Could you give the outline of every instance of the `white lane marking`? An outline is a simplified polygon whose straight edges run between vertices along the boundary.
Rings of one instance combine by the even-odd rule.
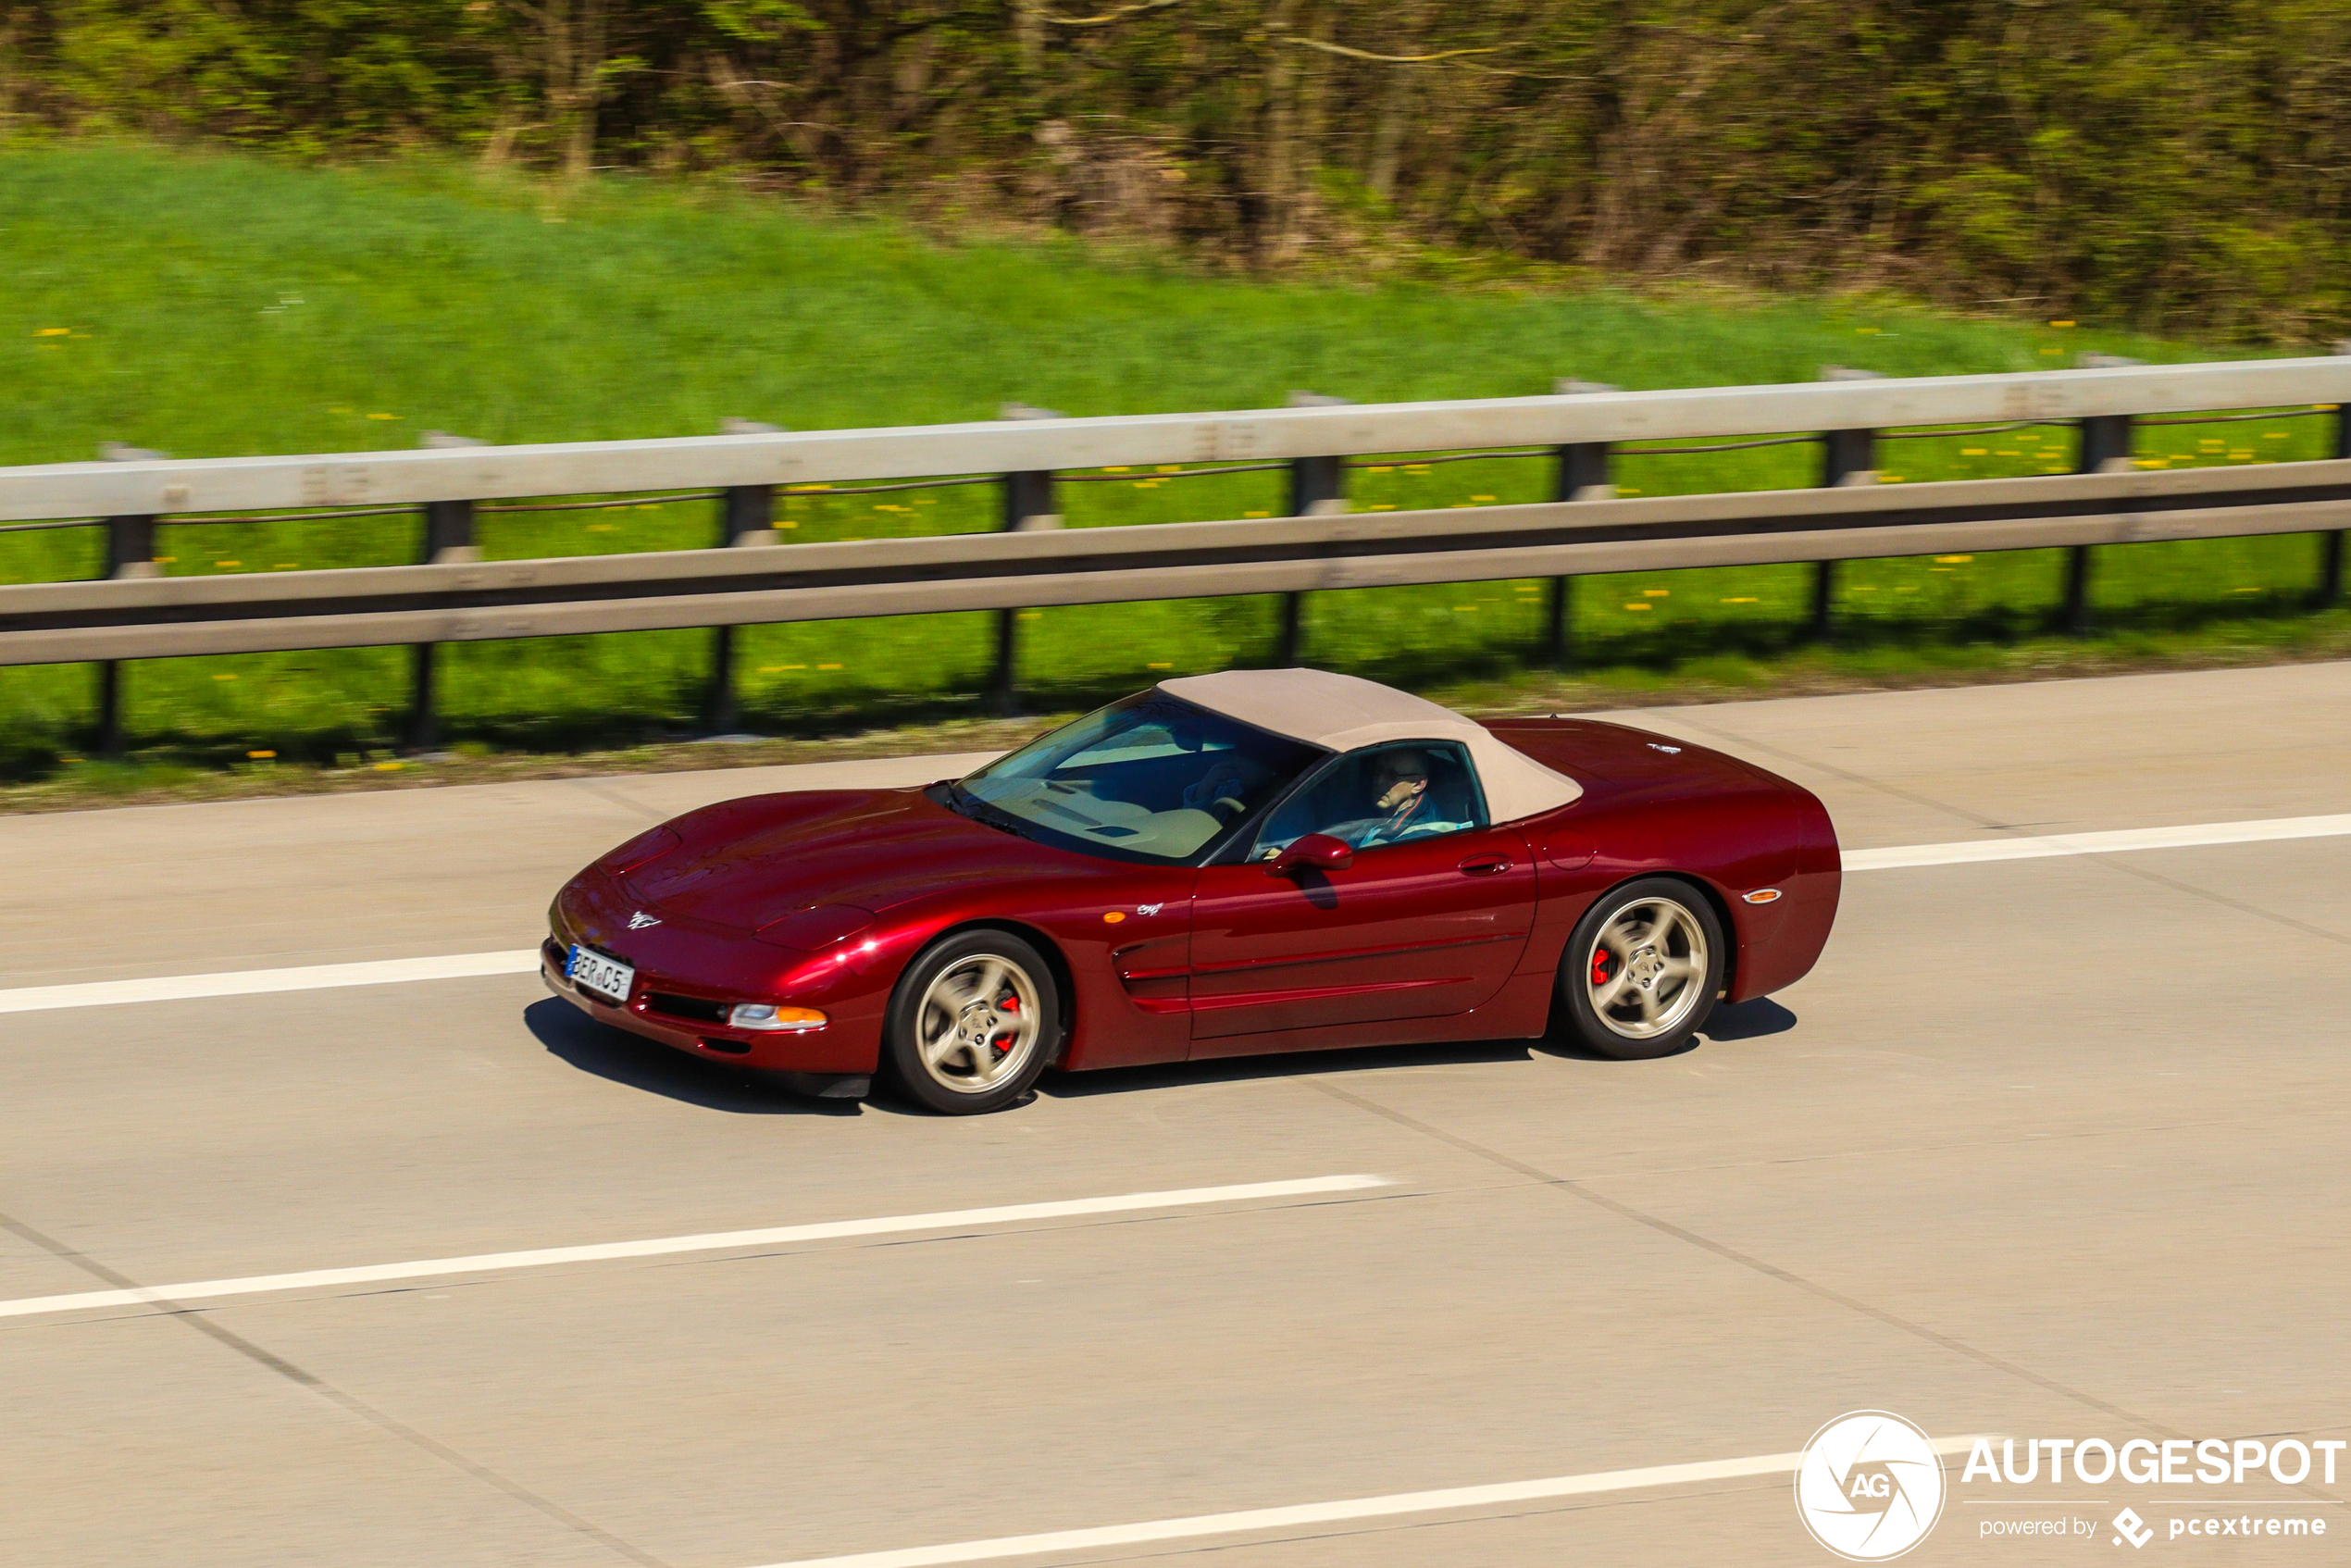
[[[540,965],[537,949],[0,989],[0,1014],[286,992],[429,980],[532,973]],[[1845,851],[1842,865],[1847,873],[2351,835],[2350,814]]]
[[[169,1308],[188,1301],[334,1286],[379,1283],[477,1273],[916,1232],[1336,1193],[1393,1185],[1392,1178],[1370,1175],[1343,1175],[1294,1180],[1133,1193],[1122,1195],[494,1253],[1,1300],[0,1318],[141,1304]]]
[[[0,990],[0,1014],[193,999],[251,995],[536,972],[541,959],[537,949],[528,949],[439,956],[94,982]]]
[[[1673,1464],[1246,1511],[777,1562],[765,1568],[931,1568],[1049,1553],[1084,1550],[1444,1511],[1488,1508],[1531,1501],[1680,1486],[1707,1481],[1791,1474],[1799,1466],[1800,1451],[1698,1462]],[[1969,1451],[1974,1437],[1937,1441],[1935,1450],[1947,1456]]]
[[[2351,815],[2332,815],[1915,845],[1844,852],[1844,870],[1853,872],[2283,840],[2351,835]]]

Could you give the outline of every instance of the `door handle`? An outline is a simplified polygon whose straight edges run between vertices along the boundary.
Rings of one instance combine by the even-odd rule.
[[[1463,874],[1470,876],[1490,876],[1510,870],[1512,862],[1507,855],[1491,853],[1462,860],[1457,868]]]

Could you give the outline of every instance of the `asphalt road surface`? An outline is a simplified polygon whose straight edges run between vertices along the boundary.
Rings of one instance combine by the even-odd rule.
[[[1670,1061],[1622,1064],[1515,1044],[1354,1052],[1049,1079],[1032,1104],[969,1121],[796,1100],[587,1025],[524,973],[148,1002],[114,1001],[109,982],[529,949],[562,877],[612,842],[691,804],[765,788],[937,778],[951,758],[0,818],[0,1562],[14,1564],[665,1564],[1209,1562],[1229,1568],[1323,1564],[1831,1563],[1797,1521],[1786,1456],[1847,1410],[1895,1411],[1936,1437],[2351,1438],[2351,838],[2337,830],[2234,843],[2211,826],[2351,813],[2351,665],[1673,708],[1639,720],[1760,760],[1822,795],[1849,851],[2165,828],[2157,847],[1859,871],[1822,965],[1784,996],[1721,1013],[1701,1046]],[[2223,1562],[2351,1562],[2351,1475],[2223,1487],[1964,1483],[1954,1462],[1944,1516],[1909,1562],[2133,1561],[2105,1523],[2126,1503],[2157,1526],[2184,1510],[2325,1519],[2326,1538],[2155,1539],[2148,1555]],[[1994,1521],[2095,1520],[2096,1535],[1988,1536]]]

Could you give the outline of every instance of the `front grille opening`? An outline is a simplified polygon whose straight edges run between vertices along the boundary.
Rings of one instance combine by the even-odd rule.
[[[729,1054],[747,1055],[752,1048],[750,1042],[718,1039],[703,1038],[698,1042],[704,1048],[712,1051]]]
[[[725,1023],[729,1010],[725,1002],[671,993],[648,992],[645,1002],[650,1010],[678,1018],[709,1023]]]

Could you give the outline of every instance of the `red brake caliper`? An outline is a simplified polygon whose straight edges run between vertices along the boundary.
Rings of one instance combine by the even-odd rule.
[[[1596,950],[1592,957],[1591,971],[1592,983],[1596,985],[1605,984],[1609,977],[1609,965],[1611,955],[1604,949]]]

